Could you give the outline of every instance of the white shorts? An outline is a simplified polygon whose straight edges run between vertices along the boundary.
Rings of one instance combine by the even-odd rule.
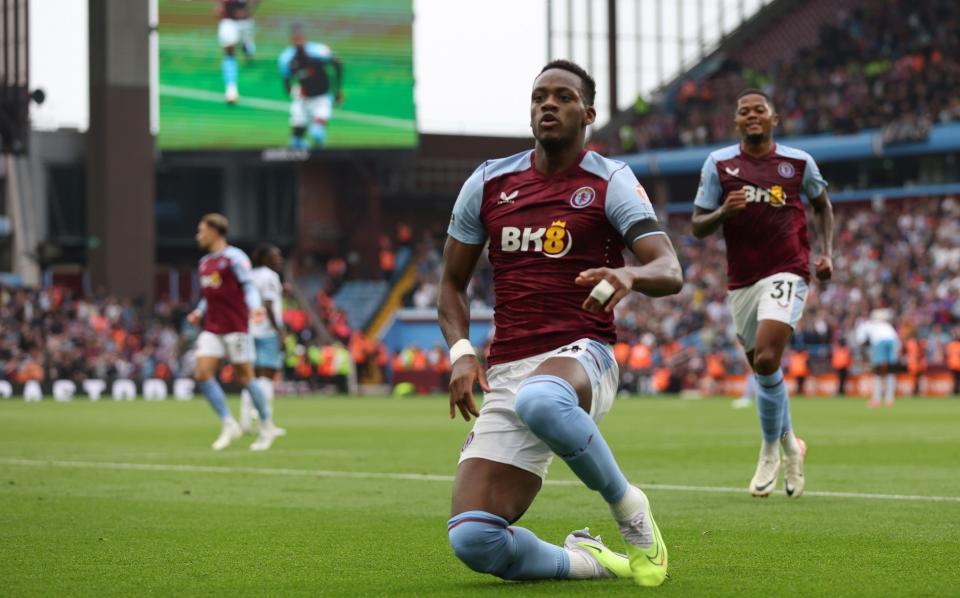
[[[791,273],[778,273],[760,280],[750,286],[730,291],[728,295],[736,331],[740,341],[748,353],[756,348],[756,337],[759,320],[772,320],[785,323],[794,328],[801,318],[808,291],[808,286],[801,276]]]
[[[241,41],[245,44],[251,44],[254,40],[254,21],[251,19],[238,20],[232,19],[220,19],[218,29],[218,37],[220,46],[224,48],[238,45]]]
[[[231,363],[251,363],[254,359],[254,347],[252,338],[248,333],[238,332],[219,335],[206,331],[202,331],[196,341],[196,357],[214,357],[220,359],[227,357]]]
[[[324,95],[312,97],[298,97],[293,100],[290,111],[290,125],[293,127],[306,127],[312,122],[316,120],[328,122],[332,114],[332,100],[330,94],[324,94]]]
[[[581,339],[557,349],[524,359],[492,366],[486,372],[491,391],[485,394],[480,413],[464,444],[459,462],[475,457],[512,465],[545,478],[554,453],[518,418],[514,407],[516,393],[521,383],[532,375],[533,371],[546,359],[557,356],[567,356],[577,359],[587,371],[592,386],[591,417],[599,423],[611,409],[617,391],[619,371],[610,346],[592,339]]]

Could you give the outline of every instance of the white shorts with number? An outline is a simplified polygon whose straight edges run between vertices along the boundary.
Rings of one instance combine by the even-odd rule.
[[[491,392],[485,394],[479,416],[465,442],[459,462],[475,457],[512,465],[545,478],[554,453],[517,416],[514,405],[516,393],[521,383],[532,375],[533,371],[546,359],[557,356],[567,356],[577,359],[584,367],[591,381],[592,395],[590,416],[597,422],[601,421],[611,408],[617,392],[619,371],[610,346],[592,339],[581,339],[557,349],[513,362],[494,365],[487,370],[487,377]]]
[[[791,273],[778,273],[760,280],[750,286],[730,291],[728,296],[737,334],[747,353],[756,348],[756,337],[759,320],[772,320],[782,322],[794,328],[801,318],[808,291],[808,285],[801,276]]]
[[[310,97],[298,97],[293,100],[290,111],[290,125],[293,127],[305,127],[315,120],[325,122],[329,121],[332,114],[332,100],[330,94],[323,94],[325,95]]]
[[[254,347],[252,338],[248,333],[238,332],[219,335],[206,331],[202,331],[196,340],[196,357],[214,357],[220,359],[226,358],[232,363],[252,363],[254,358]]]
[[[253,43],[254,37],[254,21],[251,19],[238,20],[234,19],[220,19],[218,29],[218,37],[220,46],[224,48],[238,45],[241,41],[245,44],[249,44]]]

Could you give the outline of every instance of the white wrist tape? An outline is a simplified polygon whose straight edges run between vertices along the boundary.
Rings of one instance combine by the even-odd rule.
[[[458,359],[466,355],[476,355],[476,351],[468,339],[460,339],[450,347],[450,365],[454,364]]]
[[[602,280],[595,285],[591,291],[589,296],[594,299],[602,305],[606,303],[611,297],[614,294],[615,290],[614,286],[606,280]]]

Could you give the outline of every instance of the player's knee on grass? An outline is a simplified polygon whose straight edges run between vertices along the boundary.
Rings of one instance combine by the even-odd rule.
[[[493,514],[480,511],[468,511],[451,518],[448,523],[448,532],[450,544],[456,556],[472,570],[505,578],[509,575],[509,534],[507,521]]]
[[[235,46],[226,46],[228,47],[224,47],[224,51],[225,55],[230,56],[234,56],[235,52]]]

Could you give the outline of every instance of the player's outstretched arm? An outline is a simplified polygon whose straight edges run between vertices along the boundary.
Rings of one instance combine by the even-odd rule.
[[[628,266],[616,269],[606,268],[596,268],[582,271],[575,281],[577,285],[594,287],[603,279],[613,286],[613,293],[607,301],[603,303],[591,296],[584,301],[583,308],[591,312],[612,311],[616,304],[633,290],[649,296],[657,297],[675,294],[681,290],[683,282],[682,269],[672,243],[666,234],[651,234],[635,240],[631,249],[640,262],[641,266]]]
[[[467,288],[478,260],[485,246],[463,243],[449,236],[444,246],[442,271],[438,295],[438,316],[440,328],[450,348],[459,341],[469,338],[469,326],[470,320]],[[465,421],[469,421],[471,414],[475,417],[479,415],[473,396],[473,385],[478,382],[484,391],[489,391],[485,373],[476,356],[465,354],[452,363],[451,379],[449,387],[450,417],[454,418],[458,409]]]
[[[816,277],[820,280],[828,280],[832,277],[833,267],[832,259],[834,228],[834,217],[832,204],[827,194],[824,190],[819,196],[810,200],[815,214],[815,228],[821,242],[821,253],[814,262]]]

